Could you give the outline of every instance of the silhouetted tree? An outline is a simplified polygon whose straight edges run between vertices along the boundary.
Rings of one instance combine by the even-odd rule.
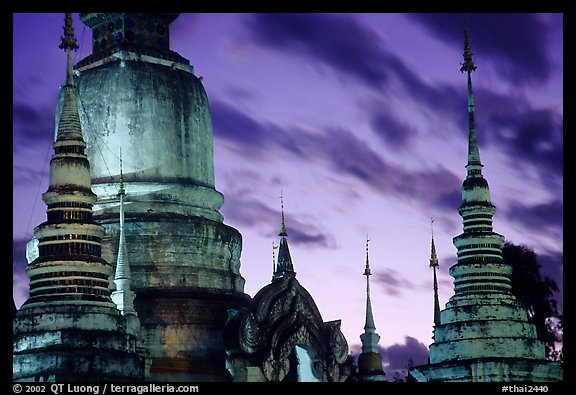
[[[556,301],[553,297],[554,293],[558,291],[558,286],[554,280],[540,273],[541,266],[534,251],[525,246],[520,246],[507,242],[502,245],[503,258],[506,263],[512,265],[513,269],[511,280],[512,292],[527,311],[531,322],[535,325],[538,339],[545,343],[547,357],[551,359],[560,359],[562,355],[555,350],[555,342],[561,340],[562,316],[558,314]]]

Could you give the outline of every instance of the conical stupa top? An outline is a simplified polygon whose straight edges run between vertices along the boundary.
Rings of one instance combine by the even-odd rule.
[[[64,93],[63,104],[57,131],[57,141],[66,140],[79,140],[83,141],[79,116],[72,72],[72,50],[78,48],[74,34],[72,22],[72,15],[68,12],[65,18],[64,35],[61,43],[59,47],[65,50],[67,54],[67,64],[66,81],[64,87]]]
[[[71,50],[79,48],[75,37],[74,32],[71,13],[66,13],[65,17],[64,36],[61,37],[62,41],[58,48],[64,49],[68,55],[67,70],[66,84],[73,84],[72,77],[72,63]]]
[[[376,330],[373,315],[370,296],[370,292],[369,277],[371,274],[370,266],[369,265],[368,244],[370,240],[367,237],[366,242],[366,263],[364,275],[366,276],[367,282],[366,290],[367,294],[366,305],[366,317],[365,324],[364,328],[365,332],[375,332]]]
[[[281,193],[281,228],[279,234],[281,238],[279,246],[278,259],[274,276],[275,279],[284,277],[287,273],[291,273],[291,275],[295,275],[286,237],[288,235],[286,230],[285,223],[283,200],[283,196]]]
[[[127,253],[125,246],[126,242],[125,240],[124,225],[124,199],[125,193],[123,181],[122,163],[121,150],[120,152],[120,183],[118,195],[120,199],[120,205],[119,240],[119,244],[115,276],[115,280],[122,279],[129,279],[131,278]],[[126,284],[122,283],[122,287]]]
[[[283,202],[283,195],[281,190],[281,197],[280,195],[281,203],[281,228],[279,234],[279,236],[287,236],[287,233],[285,225],[284,209]]]
[[[469,37],[467,27],[465,24],[464,35],[464,52],[463,56],[465,61],[462,63],[460,71],[463,72],[465,71],[469,73],[476,70],[477,67],[475,65],[472,58],[472,54],[470,46]]]
[[[468,176],[478,176],[481,172],[482,163],[481,164],[479,151],[475,127],[474,110],[474,101],[471,77],[471,73],[477,69],[472,59],[472,53],[471,51],[467,27],[465,25],[464,36],[464,53],[463,55],[464,61],[461,65],[460,72],[467,72],[468,82],[468,112],[469,124],[468,159],[467,167],[468,171]]]
[[[433,225],[434,219],[431,219],[432,236],[431,239],[431,252],[430,263],[430,267],[438,267],[439,265],[438,259],[435,246],[433,232]]]
[[[90,164],[85,151],[86,144],[83,139],[75,92],[71,74],[71,50],[77,48],[74,37],[71,14],[66,14],[65,19],[64,35],[60,47],[67,52],[67,79],[62,89],[63,102],[53,147],[54,151],[50,161],[49,186],[42,198],[47,206],[47,220],[36,227],[34,231],[34,237],[37,241],[36,257],[27,265],[27,273],[31,279],[28,299],[24,308],[72,304],[96,305],[107,308],[113,308],[109,290],[109,279],[112,272],[110,264],[101,256],[101,241],[105,234],[105,228],[94,221],[92,208],[97,198],[91,188]]]
[[[440,325],[440,308],[438,292],[438,288],[437,275],[436,271],[439,266],[439,262],[438,260],[434,242],[433,229],[433,225],[434,219],[431,218],[431,230],[432,234],[431,245],[431,252],[430,265],[433,269],[433,280],[434,302],[434,327]]]
[[[119,244],[114,281],[117,290],[112,293],[112,299],[116,304],[119,311],[124,315],[137,315],[134,306],[135,293],[131,289],[131,276],[126,244],[124,225],[124,198],[125,194],[122,167],[122,156],[120,151],[120,183],[118,195],[120,200]]]

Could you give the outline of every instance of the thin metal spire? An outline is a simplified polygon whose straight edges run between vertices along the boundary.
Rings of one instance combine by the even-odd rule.
[[[286,231],[285,222],[284,211],[283,196],[282,189],[281,191],[281,197],[280,195],[281,203],[281,229],[279,235],[280,236],[286,236],[288,235]]]
[[[469,73],[476,70],[477,68],[474,63],[472,58],[472,54],[470,46],[469,36],[467,26],[465,22],[464,29],[464,52],[463,56],[465,61],[462,63],[460,71],[463,72],[465,71]]]
[[[431,241],[431,252],[430,265],[433,269],[433,279],[434,301],[434,327],[440,325],[440,307],[438,294],[437,271],[438,266],[439,268],[439,263],[434,242],[433,225],[434,220],[435,219],[431,218],[431,232],[432,236]]]
[[[279,245],[278,258],[275,272],[273,276],[273,280],[286,276],[286,274],[290,273],[289,275],[293,277],[295,274],[294,269],[291,258],[286,237],[288,235],[286,230],[284,214],[283,195],[281,191],[281,227],[279,234],[281,237]]]
[[[79,115],[72,71],[72,50],[78,48],[74,35],[74,31],[72,21],[72,14],[68,12],[65,16],[64,36],[61,37],[62,41],[58,48],[64,49],[67,54],[67,63],[66,80],[63,89],[63,99],[61,112],[56,133],[56,140],[60,141],[64,140],[77,141],[76,145],[84,145],[81,128],[80,118]]]
[[[433,228],[433,224],[434,220],[435,219],[431,218],[431,236],[432,234],[431,241],[431,250],[430,267],[438,267],[439,265],[434,241]]]
[[[134,308],[135,293],[130,289],[131,283],[131,276],[126,246],[124,227],[124,199],[125,193],[122,168],[122,157],[120,148],[120,183],[118,195],[120,200],[119,240],[119,244],[114,281],[117,290],[112,293],[112,300],[116,303],[117,307],[123,315],[130,314],[136,315]]]
[[[369,380],[370,381],[381,381],[384,375],[382,367],[382,359],[379,350],[378,344],[380,337],[376,332],[370,297],[370,288],[369,279],[371,272],[369,262],[369,241],[371,241],[366,234],[366,264],[364,274],[366,277],[366,317],[364,331],[360,336],[362,347],[362,353],[360,354],[358,362],[361,381]],[[367,374],[370,378],[364,377]]]
[[[369,278],[371,274],[369,263],[369,248],[368,244],[370,240],[367,234],[366,239],[366,263],[364,275],[366,276],[367,285],[366,286],[367,299],[366,300],[366,311],[365,332],[375,332],[376,329],[373,316],[370,295],[370,289]]]
[[[469,137],[468,142],[468,162],[466,167],[468,171],[468,177],[481,177],[481,167],[483,166],[481,163],[475,127],[474,108],[474,100],[471,76],[471,73],[477,69],[477,68],[473,61],[467,26],[465,23],[464,30],[464,51],[463,55],[464,61],[461,65],[460,71],[467,73],[468,90],[467,94],[468,98]]]
[[[64,36],[61,37],[62,41],[58,48],[64,49],[67,53],[67,64],[66,85],[73,85],[72,70],[72,50],[78,49],[79,47],[75,38],[72,20],[72,13],[66,13],[65,15]]]

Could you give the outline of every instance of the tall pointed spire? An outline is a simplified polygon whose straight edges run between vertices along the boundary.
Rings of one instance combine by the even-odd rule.
[[[287,236],[287,233],[285,225],[284,209],[283,200],[283,194],[281,190],[281,197],[280,195],[281,203],[281,229],[279,233],[279,236]]]
[[[93,219],[93,207],[97,199],[92,190],[90,167],[83,140],[71,70],[71,50],[77,47],[74,39],[71,14],[66,14],[63,40],[60,47],[68,52],[68,65],[66,83],[63,87],[63,104],[50,164],[50,185],[42,197],[47,206],[47,220],[35,228],[34,236],[38,243],[37,256],[28,264],[27,273],[30,278],[30,296],[18,312],[13,324],[13,380],[18,381],[54,381],[58,382],[81,381],[139,381],[145,378],[145,366],[137,344],[137,319],[123,318],[110,296],[110,281],[112,266],[102,256],[102,240],[105,236],[105,228]]]
[[[66,85],[73,85],[72,72],[72,54],[71,50],[75,50],[79,48],[75,37],[74,32],[71,13],[66,13],[65,17],[64,36],[61,37],[61,43],[58,48],[64,49],[67,53],[67,64]]]
[[[368,243],[370,241],[367,234],[366,241],[366,258],[364,275],[366,276],[366,317],[364,329],[364,333],[360,335],[362,346],[362,352],[359,357],[358,361],[359,371],[359,381],[384,381],[384,372],[382,366],[382,358],[378,348],[378,344],[380,337],[376,332],[370,296],[370,288],[369,277],[372,275],[369,263],[369,251]]]
[[[474,108],[474,100],[471,76],[471,73],[477,69],[473,61],[471,51],[467,27],[465,24],[464,37],[464,53],[463,55],[464,61],[461,65],[460,72],[467,72],[468,89],[467,93],[468,101],[468,119],[469,127],[468,150],[468,162],[466,167],[468,171],[468,177],[481,176],[481,171],[482,165],[481,163],[475,127]]]
[[[59,48],[64,49],[67,55],[67,64],[65,84],[63,88],[64,93],[63,103],[59,121],[56,139],[57,141],[66,140],[72,140],[83,141],[78,110],[77,101],[74,84],[72,58],[72,51],[78,48],[74,32],[71,13],[67,13],[65,17],[64,36],[60,38],[62,40]]]
[[[371,332],[375,333],[376,329],[374,322],[371,303],[370,296],[370,287],[369,278],[371,274],[369,263],[368,242],[369,244],[369,240],[367,235],[366,242],[366,263],[364,275],[366,276],[366,291],[367,295],[366,302],[366,316],[365,325],[364,330],[365,328],[365,333]]]
[[[439,268],[439,263],[434,242],[433,225],[434,220],[435,219],[431,218],[431,232],[432,236],[431,241],[431,252],[430,265],[433,269],[433,279],[434,301],[434,327],[439,326],[441,322],[440,319],[440,307],[438,294],[437,271],[438,266]]]
[[[38,255],[29,265],[27,271],[31,279],[29,299],[25,303],[26,307],[46,303],[50,304],[87,303],[113,307],[108,286],[108,279],[112,268],[101,256],[101,242],[105,232],[102,226],[94,222],[92,208],[96,201],[96,197],[91,188],[90,166],[85,150],[86,144],[83,138],[73,82],[71,50],[77,48],[73,30],[71,13],[65,15],[64,35],[60,47],[67,52],[67,72],[61,113],[57,129],[57,137],[53,144],[54,153],[51,157],[49,187],[42,197],[47,206],[47,220],[35,228],[35,237],[38,241]]]
[[[124,228],[124,199],[125,193],[122,166],[122,155],[120,150],[120,182],[118,195],[120,200],[119,242],[118,252],[114,282],[117,290],[112,293],[112,299],[117,306],[118,310],[124,315],[130,314],[135,315],[134,305],[135,293],[130,289],[131,283],[131,276],[127,252]]]
[[[282,237],[281,238],[279,246],[278,259],[273,279],[281,278],[287,275],[295,276],[295,274],[286,238],[287,234],[285,223],[283,196],[281,191],[281,229],[278,235]]]

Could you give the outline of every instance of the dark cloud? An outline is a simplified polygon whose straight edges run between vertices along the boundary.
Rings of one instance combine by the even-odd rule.
[[[260,201],[246,193],[229,193],[227,199],[228,205],[221,211],[226,218],[226,222],[236,227],[240,231],[245,227],[260,229],[263,235],[272,239],[277,239],[281,224],[281,212],[270,208]],[[285,216],[289,244],[311,246],[317,246],[329,248],[335,248],[335,243],[334,238],[327,229],[320,229],[314,224],[308,223],[295,218]],[[262,224],[271,224],[265,231],[266,227]]]
[[[299,143],[297,149],[294,153],[310,160],[320,160],[328,163],[335,173],[347,175],[356,179],[382,194],[423,201],[428,205],[433,204],[442,209],[448,208],[453,209],[456,202],[455,197],[459,192],[461,181],[450,171],[441,166],[431,169],[413,172],[389,163],[384,160],[384,156],[365,141],[346,129],[329,128],[322,134],[313,135],[302,133],[297,139]],[[449,198],[450,202],[445,202],[444,198]]]
[[[47,168],[51,153],[53,153],[52,147],[52,143],[54,136],[54,120],[49,111],[43,111],[23,103],[15,102],[13,106],[13,182],[14,186],[25,185],[34,185],[41,181],[47,172]],[[45,154],[38,154],[34,160],[30,160],[30,155],[24,155],[24,150],[32,147],[38,147],[37,152],[42,152],[45,148]],[[26,160],[22,160],[25,156]]]
[[[405,336],[405,344],[395,344],[389,347],[381,347],[380,349],[383,361],[388,364],[386,373],[388,380],[392,380],[397,373],[401,378],[406,376],[408,368],[415,366],[426,364],[429,356],[429,351],[426,345],[425,345],[413,337]]]
[[[542,232],[545,232],[555,237],[561,237],[563,230],[562,222],[563,214],[563,202],[560,200],[553,200],[546,203],[531,205],[524,204],[519,201],[513,201],[509,203],[503,213],[507,220],[515,223],[525,229],[538,229]]]
[[[308,154],[316,158],[320,158],[326,161],[339,173],[347,174],[356,178],[370,185],[381,185],[381,181],[394,176],[394,168],[383,160],[381,155],[372,149],[370,145],[365,141],[360,139],[348,130],[332,128],[327,130],[321,135],[310,135],[304,137],[307,143],[303,146],[309,149]]]
[[[402,86],[406,95],[405,100],[415,101],[426,112],[444,114],[444,118],[466,126],[466,92],[464,87],[460,90],[445,84],[427,84],[405,64],[403,60],[386,49],[384,41],[372,30],[362,25],[350,16],[342,15],[312,14],[256,14],[247,19],[247,25],[255,41],[264,46],[305,57],[309,61],[317,61],[334,70],[348,81],[352,77],[369,88],[381,91],[393,80]],[[412,129],[406,129],[407,124],[398,122],[389,114],[371,111],[370,119],[375,131],[386,133],[388,138],[392,137],[394,142],[403,143],[402,135],[397,132],[398,127],[412,134]],[[393,122],[392,129],[380,128]]]
[[[236,108],[228,104],[221,101],[212,101],[210,105],[211,109],[214,137],[229,140],[247,147],[251,147],[256,150],[266,144],[268,140],[267,130],[265,125],[259,123]]]
[[[360,81],[370,87],[382,87],[390,78],[389,69],[401,67],[401,62],[383,48],[381,41],[376,32],[361,25],[349,15],[305,14],[288,14],[284,13],[270,14],[259,13],[251,16],[247,21],[247,25],[255,41],[263,46],[283,51],[289,50],[304,56],[311,57],[336,70]]]
[[[539,172],[542,183],[550,187],[557,187],[562,185],[563,164],[563,124],[562,115],[550,110],[527,110],[520,114],[505,112],[492,113],[487,125],[479,129],[479,134],[485,131],[492,134],[487,140],[496,143],[500,149],[506,153],[512,163],[517,167],[519,161],[525,165],[530,165]]]
[[[226,203],[222,209],[222,214],[226,217],[226,222],[232,224],[243,227],[262,227],[262,224],[268,223],[272,224],[274,220],[275,220],[281,217],[266,205],[259,201],[245,194],[239,193],[226,193]]]
[[[392,112],[387,109],[377,108],[371,115],[371,125],[372,129],[383,142],[388,145],[395,148],[402,149],[407,149],[412,141],[410,140],[417,135],[417,130],[412,126],[405,122],[401,121],[394,116]]]
[[[382,287],[382,288],[386,294],[395,297],[401,297],[401,293],[406,290],[413,289],[414,287],[410,280],[409,280],[393,269],[386,268],[381,271],[373,274],[375,283],[376,284]]]
[[[43,140],[53,140],[54,136],[54,119],[51,112],[36,108],[16,101],[13,105],[13,125],[14,149],[17,150],[20,145],[30,144],[33,141]]]
[[[452,172],[442,166],[419,171],[410,171],[385,161],[384,156],[365,141],[348,130],[340,128],[329,128],[317,133],[312,133],[296,128],[281,128],[275,125],[261,123],[231,105],[218,102],[214,108],[216,113],[215,134],[218,138],[235,141],[239,153],[249,153],[262,157],[268,155],[277,155],[281,150],[297,157],[299,161],[327,163],[336,174],[347,175],[365,184],[380,194],[402,198],[408,198],[423,202],[427,205],[433,205],[442,210],[453,210],[459,206],[461,181]]]
[[[549,35],[551,27],[546,24],[539,15],[524,13],[519,14],[505,13],[472,13],[468,14],[450,13],[439,13],[417,14],[406,14],[412,19],[420,22],[434,34],[463,50],[463,28],[465,19],[469,32],[471,49],[474,54],[482,54],[474,59],[478,67],[489,61],[494,62],[496,70],[500,72],[504,77],[516,83],[537,82],[546,82],[550,74],[552,63],[548,56],[547,49],[549,45]],[[561,22],[563,17],[559,16],[554,23]]]
[[[427,364],[429,355],[429,351],[426,345],[422,343],[415,338],[410,336],[405,336],[405,344],[394,344],[388,347],[379,346],[379,351],[382,357],[383,366],[387,381],[394,381],[394,379],[405,379],[409,368],[415,366]],[[356,360],[361,351],[361,345],[357,344],[351,344],[350,349]]]

